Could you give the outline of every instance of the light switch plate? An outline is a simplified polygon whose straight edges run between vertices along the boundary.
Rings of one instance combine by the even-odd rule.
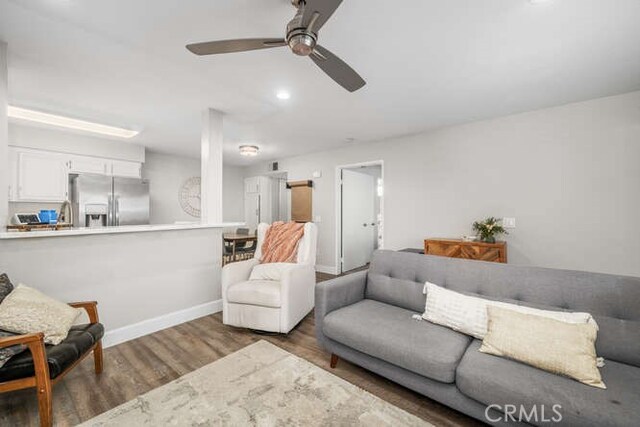
[[[314,179],[315,178],[321,178],[322,176],[322,172],[320,171],[314,171],[312,175]]]
[[[516,220],[515,218],[511,218],[505,217],[504,219],[503,217],[502,223],[503,227],[507,229],[515,229],[516,227]]]

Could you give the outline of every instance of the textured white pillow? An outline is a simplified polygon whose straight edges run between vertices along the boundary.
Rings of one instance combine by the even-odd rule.
[[[289,270],[297,265],[292,263],[267,263],[257,265],[252,269],[249,280],[262,280],[281,281],[283,273]]]
[[[21,284],[0,303],[0,329],[21,334],[44,332],[44,343],[56,345],[63,341],[67,336],[69,330],[82,311],[47,296],[36,290]]]
[[[491,306],[509,309],[521,313],[540,316],[574,324],[581,324],[590,323],[598,327],[595,321],[589,313],[552,311],[538,309],[502,302],[493,301],[481,298],[469,296],[443,288],[427,281],[423,290],[427,294],[425,312],[422,317],[430,322],[442,325],[482,340],[487,332],[488,322],[487,307]]]
[[[605,389],[598,367],[595,346],[597,328],[592,324],[574,324],[534,315],[520,313],[510,310],[488,306],[488,331],[479,352],[510,358],[549,372],[568,376],[590,386]]]

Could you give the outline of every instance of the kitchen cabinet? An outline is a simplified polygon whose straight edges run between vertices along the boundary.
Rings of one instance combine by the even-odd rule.
[[[119,177],[141,178],[141,164],[136,162],[117,160],[113,160],[111,166],[111,172],[112,176]]]
[[[93,174],[108,175],[110,172],[110,161],[105,159],[82,156],[72,156],[69,160],[69,173],[80,174],[88,173]]]
[[[120,177],[141,178],[141,163],[137,162],[61,153],[18,147],[9,147],[9,202],[62,202],[68,198],[69,174],[89,174]]]
[[[21,150],[11,154],[15,162],[13,169],[15,173],[15,179],[12,179],[15,190],[10,192],[14,201],[29,202],[61,202],[67,199],[68,189],[68,177],[67,158],[62,154],[42,152],[34,150]]]

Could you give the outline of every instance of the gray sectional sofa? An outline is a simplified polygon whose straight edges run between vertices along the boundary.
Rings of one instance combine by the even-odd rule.
[[[510,424],[516,419],[535,425],[549,424],[555,421],[571,426],[640,426],[640,278],[489,263],[390,251],[377,251],[368,270],[320,283],[316,286],[316,332],[319,343],[331,353],[482,421],[491,424]],[[425,280],[470,295],[546,309],[590,312],[600,327],[596,345],[598,355],[605,358],[607,364],[600,370],[608,389],[602,390],[510,360],[478,352],[480,341],[436,324],[412,319],[412,315],[424,312],[425,297],[422,292]]]

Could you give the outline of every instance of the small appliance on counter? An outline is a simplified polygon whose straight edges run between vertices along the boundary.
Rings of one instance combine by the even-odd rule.
[[[58,213],[54,210],[41,210],[40,213],[17,213],[12,216],[12,224],[7,226],[7,231],[48,231],[64,229],[68,229],[72,226],[70,223],[58,223]]]
[[[41,220],[38,214],[34,213],[15,213],[12,219],[12,224],[17,225],[34,225],[41,224]]]
[[[39,214],[33,213],[18,213],[14,214],[12,221],[13,225],[47,225],[51,224],[53,225],[57,224],[58,220],[58,215],[56,210],[40,210]]]

